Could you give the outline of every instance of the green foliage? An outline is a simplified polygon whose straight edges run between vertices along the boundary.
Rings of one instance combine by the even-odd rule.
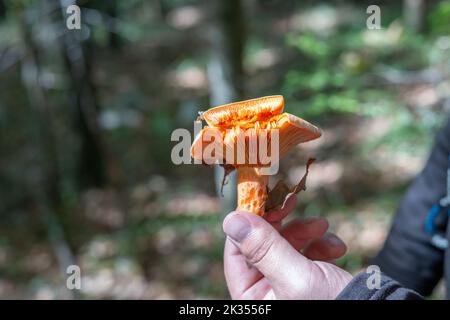
[[[312,116],[317,116],[322,114],[325,112],[350,113],[357,113],[359,110],[359,106],[358,101],[356,98],[356,91],[349,90],[339,94],[319,94],[312,98],[310,107],[305,111]]]
[[[324,58],[328,56],[332,53],[332,48],[325,39],[322,39],[315,35],[311,33],[306,33],[301,36],[291,35],[287,36],[287,44],[296,48],[305,54],[313,58]]]
[[[450,1],[441,1],[434,7],[432,9],[428,16],[428,22],[430,27],[430,31],[434,34],[448,35],[450,28]]]
[[[286,75],[285,84],[287,91],[292,90],[287,94],[295,92],[296,89],[301,88],[314,92],[321,91],[327,88],[332,87],[341,87],[345,84],[346,76],[343,72],[331,73],[324,68],[322,69],[317,69],[310,73],[303,72],[298,70],[293,70],[289,71]]]

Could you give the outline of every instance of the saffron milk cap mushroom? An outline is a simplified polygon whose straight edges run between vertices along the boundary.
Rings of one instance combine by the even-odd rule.
[[[263,215],[266,209],[273,209],[281,205],[275,198],[282,198],[277,192],[282,190],[284,196],[289,192],[297,192],[304,187],[306,176],[302,179],[303,187],[297,186],[291,189],[283,183],[278,183],[273,190],[268,190],[268,174],[262,169],[275,164],[288,152],[297,145],[321,137],[321,130],[303,119],[288,113],[283,113],[284,103],[283,95],[265,97],[233,103],[209,109],[201,114],[200,119],[205,120],[208,125],[195,138],[191,148],[192,157],[206,164],[218,163],[224,166],[227,172],[237,169],[238,197],[237,210],[244,210],[259,215]],[[308,167],[312,161],[308,161]],[[270,203],[270,208],[266,206]]]

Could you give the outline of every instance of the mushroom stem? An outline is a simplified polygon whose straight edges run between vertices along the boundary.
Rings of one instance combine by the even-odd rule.
[[[264,208],[267,197],[267,193],[268,175],[261,175],[258,168],[243,166],[237,168],[238,197],[238,203],[237,210],[243,210],[262,216],[264,213]]]

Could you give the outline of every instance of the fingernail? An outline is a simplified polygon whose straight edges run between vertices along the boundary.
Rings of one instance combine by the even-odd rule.
[[[251,231],[251,226],[248,220],[242,216],[238,214],[234,214],[229,218],[226,221],[223,228],[225,233],[231,238],[238,243],[244,240]]]
[[[327,234],[325,237],[327,242],[331,245],[334,246],[345,246],[345,244],[341,239],[336,236],[332,234]]]

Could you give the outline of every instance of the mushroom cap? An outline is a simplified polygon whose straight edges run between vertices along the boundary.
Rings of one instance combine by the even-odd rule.
[[[284,106],[284,98],[280,95],[275,95],[237,102],[212,108],[202,113],[201,117],[206,121],[209,126],[218,127],[229,127],[242,126],[253,122],[270,118],[283,112]]]
[[[276,136],[273,131],[278,130],[278,157],[277,161],[283,157],[286,153],[298,144],[312,140],[321,136],[321,130],[308,122],[300,118],[288,113],[283,113],[272,117],[263,121],[258,121],[251,123],[246,123],[243,127],[237,126],[231,128],[217,127],[206,127],[197,135],[191,147],[191,154],[194,159],[202,160],[208,164],[212,164],[216,162],[238,166],[264,166],[268,164],[262,163],[259,157],[260,153],[261,143],[267,143],[264,152],[269,154]],[[256,138],[257,143],[250,143],[252,138]],[[204,151],[209,151],[214,148],[214,153]],[[215,147],[210,145],[214,143]]]
[[[321,130],[317,127],[303,119],[294,115],[288,113],[284,113],[277,120],[277,129],[279,129],[280,134],[279,139],[280,147],[279,151],[280,159],[295,146],[301,143],[307,142],[315,139],[319,138],[322,134]]]

